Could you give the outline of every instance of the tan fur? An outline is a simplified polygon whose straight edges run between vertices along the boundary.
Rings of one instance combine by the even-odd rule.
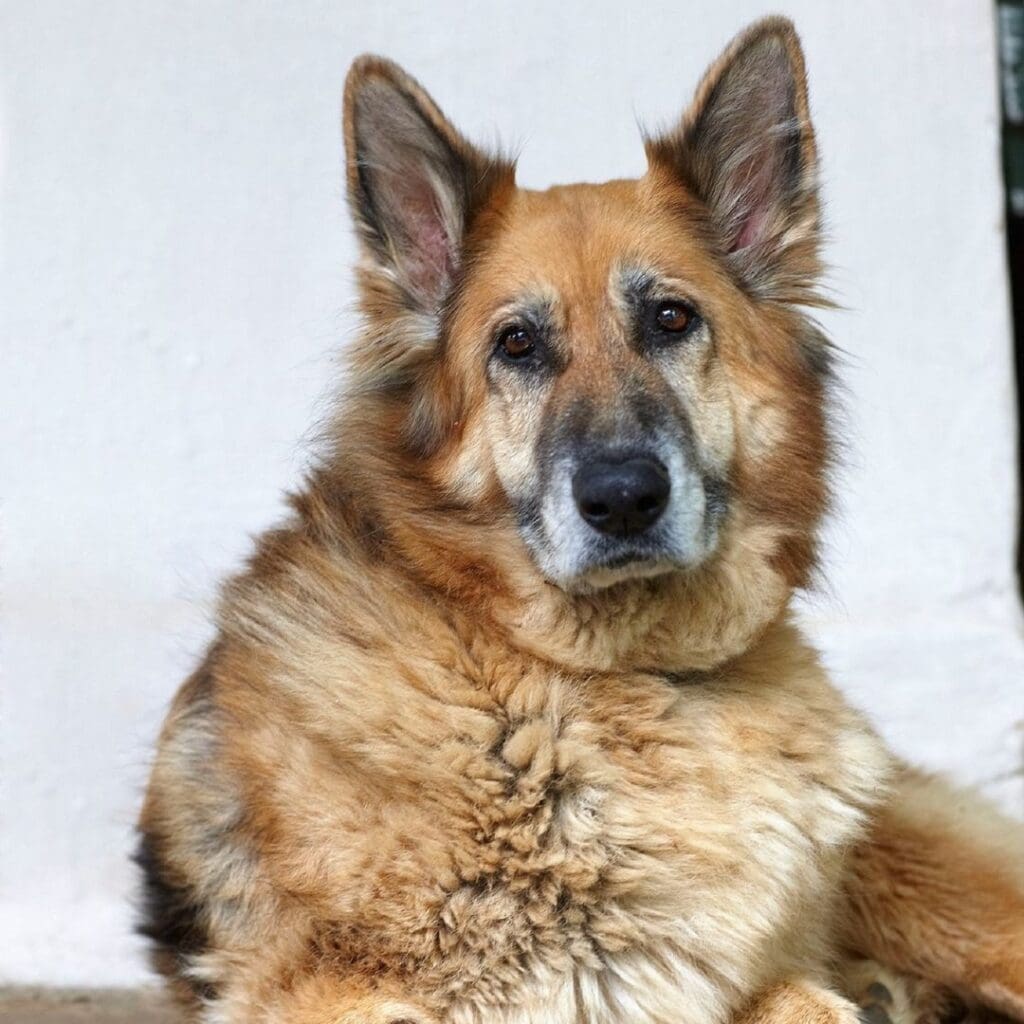
[[[972,793],[955,790],[941,779],[904,768],[897,798],[877,816],[868,842],[859,846],[853,859],[848,884],[850,913],[843,915],[847,943],[907,973],[942,980],[970,1003],[972,995],[1008,1015],[1024,1019],[1024,828],[998,815]]]
[[[415,82],[380,58],[358,61],[345,92],[349,182],[365,248],[360,275],[366,330],[353,347],[351,383],[322,461],[294,501],[291,520],[261,538],[248,568],[225,586],[216,645],[176,699],[162,734],[141,824],[157,967],[172,979],[192,1019],[205,1024],[595,1024],[854,1023],[865,979],[861,956],[1024,1017],[1024,885],[1011,866],[1020,846],[990,842],[991,825],[965,827],[931,783],[895,765],[865,720],[845,703],[788,617],[789,599],[813,571],[816,530],[828,498],[824,342],[792,301],[808,299],[818,268],[814,154],[799,46],[789,23],[772,18],[747,32],[713,69],[677,133],[649,143],[652,167],[642,180],[530,192],[514,188],[509,167],[466,144]],[[556,587],[522,541],[514,497],[537,484],[544,434],[581,407],[598,426],[627,416],[627,385],[693,429],[692,459],[729,482],[729,508],[709,553],[692,567]],[[730,87],[749,91],[747,55],[789,63],[803,160],[796,190],[762,196],[754,216],[732,195],[726,219],[684,164],[694,129],[737,65],[744,71]],[[622,276],[641,263],[704,310],[706,322],[673,360],[651,361],[632,347]],[[530,383],[487,362],[495,331],[522,294],[545,307],[561,370]],[[361,171],[361,133],[390,102],[410,105],[388,123],[425,140],[405,163],[380,140]],[[893,1024],[913,1014],[911,997],[894,976]]]

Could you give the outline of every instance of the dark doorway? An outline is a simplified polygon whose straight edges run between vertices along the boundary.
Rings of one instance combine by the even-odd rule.
[[[1024,514],[1020,495],[1024,489],[1024,435],[1021,398],[1024,394],[1024,0],[999,0],[997,5],[1002,109],[1002,139],[1005,188],[1008,261],[1013,321],[1018,415],[1018,522],[1017,561],[1018,581],[1024,590]]]

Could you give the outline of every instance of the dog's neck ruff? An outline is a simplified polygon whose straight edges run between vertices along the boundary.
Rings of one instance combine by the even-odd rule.
[[[714,669],[744,653],[786,612],[791,590],[783,576],[772,567],[769,557],[750,557],[742,568],[723,555],[699,570],[651,579],[628,581],[588,595],[571,595],[541,580],[523,581],[520,587],[513,587],[514,598],[496,601],[495,618],[508,632],[512,643],[531,654],[578,672],[649,671],[677,675]]]

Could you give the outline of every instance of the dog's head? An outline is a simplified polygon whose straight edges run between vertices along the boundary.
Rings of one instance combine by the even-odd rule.
[[[742,34],[710,69],[677,128],[646,140],[648,171],[640,180],[556,187],[540,193],[516,188],[512,163],[480,151],[460,136],[418,84],[393,64],[371,56],[355,62],[345,90],[345,121],[350,197],[364,251],[359,280],[367,328],[354,353],[353,386],[378,396],[401,416],[402,459],[444,492],[451,513],[504,524],[522,540],[540,574],[565,592],[591,592],[630,580],[706,571],[708,565],[744,547],[744,530],[773,537],[766,558],[791,587],[803,583],[813,563],[814,532],[824,506],[826,343],[800,308],[819,303],[817,166],[800,45],[789,22],[770,18]]]

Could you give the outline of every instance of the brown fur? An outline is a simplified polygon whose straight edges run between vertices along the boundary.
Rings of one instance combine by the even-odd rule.
[[[345,93],[350,195],[365,251],[358,275],[366,327],[352,350],[350,383],[322,462],[294,500],[291,520],[262,537],[248,568],[225,587],[216,646],[177,698],[163,730],[141,823],[155,961],[197,1021],[329,1024],[724,1021],[853,1024],[860,992],[850,957],[866,957],[1024,1018],[1024,887],[990,821],[972,828],[933,807],[940,784],[894,768],[876,735],[836,691],[786,613],[791,595],[813,572],[817,527],[827,503],[826,343],[796,304],[812,303],[819,268],[815,154],[800,48],[789,22],[769,18],[740,37],[712,70],[678,129],[649,143],[650,170],[643,179],[529,192],[515,188],[511,165],[469,146],[413,80],[378,57],[356,62]],[[556,587],[524,542],[517,502],[537,484],[548,439],[572,428],[603,437],[645,414],[645,401],[687,427],[690,460],[727,483],[728,503],[712,548],[687,568]],[[651,267],[701,309],[705,325],[671,357],[649,358],[632,342],[623,281],[635,264]],[[527,380],[488,357],[504,308],[525,295],[544,308],[555,369]],[[779,122],[759,136],[743,101],[767,73]],[[909,1018],[911,1004],[895,975],[895,1019]]]

